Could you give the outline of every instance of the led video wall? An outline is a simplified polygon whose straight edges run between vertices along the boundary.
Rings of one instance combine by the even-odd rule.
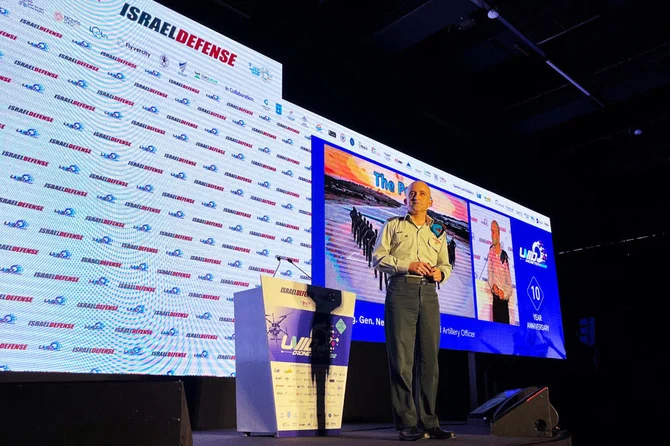
[[[358,294],[353,340],[383,341],[383,288],[366,259],[372,236],[384,219],[403,211],[398,186],[421,178],[433,187],[436,216],[448,225],[456,259],[452,277],[440,288],[444,348],[551,357],[565,357],[548,219],[484,191],[281,99],[281,65],[152,1],[70,2],[65,0],[0,2],[0,321],[0,370],[235,376],[233,293],[260,285],[261,274],[351,290]],[[508,258],[510,324],[493,323],[489,277],[498,274],[488,263],[491,221],[497,221]]]
[[[441,347],[479,352],[554,358],[566,358],[549,220],[503,198],[426,165],[372,141],[345,135],[344,139],[313,137],[313,171],[324,172],[323,176],[314,175],[313,205],[314,221],[313,280],[332,288],[353,290],[358,294],[353,340],[384,341],[384,303],[387,279],[372,267],[372,251],[384,223],[390,218],[406,215],[405,191],[413,181],[420,180],[430,185],[433,202],[428,215],[447,226],[446,240],[452,269],[451,277],[437,287],[441,316]]]
[[[232,300],[235,291],[257,285],[261,274],[273,274],[278,266],[274,255],[284,251],[307,261],[310,256],[310,171],[298,172],[311,156],[299,147],[309,143],[271,97],[281,96],[281,65],[152,2],[85,2],[80,9],[65,1],[3,3],[0,12],[0,171],[0,365],[3,369],[83,372],[230,375],[234,373],[234,320]],[[298,270],[284,261],[278,274],[298,277]]]

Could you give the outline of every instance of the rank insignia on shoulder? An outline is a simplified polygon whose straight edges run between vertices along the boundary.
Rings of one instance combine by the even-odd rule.
[[[435,223],[431,224],[430,228],[432,232],[435,236],[439,238],[446,230],[446,226],[442,223],[438,222],[433,222]]]

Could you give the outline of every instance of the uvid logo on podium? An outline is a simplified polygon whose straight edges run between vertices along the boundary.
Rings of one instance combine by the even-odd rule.
[[[338,354],[333,352],[340,339],[329,336],[329,342],[325,343],[322,342],[317,338],[303,336],[298,338],[297,336],[289,336],[285,334],[282,338],[281,347],[283,351],[291,351],[293,356],[312,356],[313,353],[318,354],[324,354],[328,353],[333,360]]]

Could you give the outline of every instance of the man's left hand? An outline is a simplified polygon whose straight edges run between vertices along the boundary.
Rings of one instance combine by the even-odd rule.
[[[441,282],[442,278],[442,274],[441,270],[436,267],[432,267],[431,270],[431,274],[434,281],[438,283]]]

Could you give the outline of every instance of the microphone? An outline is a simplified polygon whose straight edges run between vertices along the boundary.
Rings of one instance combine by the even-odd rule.
[[[285,256],[276,255],[275,257],[279,262],[277,269],[275,272],[276,275],[276,273],[282,260],[285,260],[295,267],[311,280],[313,278],[294,263],[293,259],[289,257]]]
[[[276,268],[272,276],[273,277],[275,277],[277,272],[278,272],[281,262],[284,258],[282,256],[276,255],[275,257],[278,261],[277,267]]]

